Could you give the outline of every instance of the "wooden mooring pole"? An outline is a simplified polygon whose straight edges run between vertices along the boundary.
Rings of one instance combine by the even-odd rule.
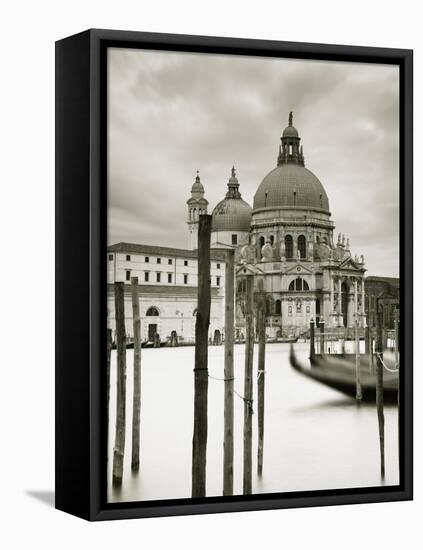
[[[257,385],[257,405],[258,427],[258,442],[257,465],[257,472],[260,477],[262,475],[263,467],[264,432],[264,414],[265,392],[265,357],[266,335],[266,302],[263,294],[261,295],[257,303],[258,309],[257,315],[258,335],[258,362]]]
[[[245,309],[246,331],[245,356],[244,387],[244,430],[243,453],[243,494],[252,494],[252,441],[253,387],[253,365],[254,343],[254,316],[253,312],[254,306],[253,283],[253,278],[250,274],[246,279]]]
[[[346,349],[345,342],[347,334],[347,329],[346,326],[343,330],[343,335],[341,341],[341,355],[345,355],[346,353]]]
[[[373,339],[371,330],[369,325],[366,325],[365,330],[365,354],[368,355],[369,363],[369,372],[372,376],[373,372]]]
[[[356,313],[355,326],[355,356],[356,378],[356,400],[361,402],[362,398],[361,374],[360,371],[360,342],[359,327],[358,316]]]
[[[399,319],[399,310],[395,309],[394,327],[395,329],[395,368],[399,368],[399,352],[400,336],[400,332],[399,328],[400,324]]]
[[[377,302],[377,332],[375,349],[376,355],[376,403],[378,419],[380,454],[380,468],[382,480],[385,476],[385,459],[384,436],[384,409],[383,386],[383,350],[384,346],[383,331],[383,311],[379,299]]]
[[[206,493],[206,459],[208,423],[207,416],[208,390],[208,335],[210,320],[211,291],[210,286],[210,253],[211,215],[200,215],[199,219],[198,240],[198,301],[195,332],[194,402],[194,419],[192,465],[192,497],[204,497]]]
[[[112,339],[112,329],[107,327],[107,346],[106,365],[107,387],[107,434],[109,431],[109,420],[110,392],[110,377],[111,361]]]
[[[226,255],[225,286],[225,331],[224,354],[224,429],[223,458],[223,496],[229,496],[233,495],[233,472],[234,450],[234,396],[233,392],[234,386],[234,302],[235,298],[234,287],[234,250],[227,250]]]
[[[315,326],[314,321],[312,318],[310,321],[310,352],[309,359],[312,364],[315,360]]]
[[[126,410],[126,335],[124,305],[124,282],[114,282],[115,298],[116,339],[117,355],[117,375],[116,420],[115,441],[113,459],[113,485],[118,486],[122,485],[125,446]]]
[[[365,353],[367,356],[370,352],[370,328],[367,324],[365,327],[365,337],[364,335],[365,343]]]
[[[139,296],[138,277],[131,277],[132,302],[133,322],[134,352],[133,359],[133,406],[132,429],[132,454],[131,467],[132,471],[138,471],[140,459],[140,420],[141,398],[141,326],[139,300]]]
[[[322,319],[321,319],[319,324],[320,330],[320,355],[323,357],[325,353],[325,332],[324,334],[325,328],[325,321]]]
[[[400,445],[401,437],[401,433],[400,410],[400,396],[401,382],[401,378],[399,370],[400,368],[399,355],[400,333],[400,327],[399,310],[397,307],[395,310],[394,326],[395,328],[395,368],[398,369],[398,379],[397,402],[398,428],[398,456],[401,456],[401,443]]]

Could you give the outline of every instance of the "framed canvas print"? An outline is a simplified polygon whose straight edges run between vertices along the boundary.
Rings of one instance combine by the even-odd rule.
[[[403,500],[412,499],[412,51],[405,50],[97,30],[90,30],[56,42],[56,508],[93,520]]]

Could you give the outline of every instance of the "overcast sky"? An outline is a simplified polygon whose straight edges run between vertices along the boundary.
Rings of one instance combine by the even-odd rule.
[[[231,167],[235,165],[243,198],[252,205],[255,191],[265,175],[275,167],[280,136],[288,121],[289,110],[294,112],[294,126],[298,129],[304,149],[305,164],[321,181],[327,192],[335,230],[350,238],[352,254],[364,254],[368,275],[399,276],[399,71],[393,66],[162,52],[124,49],[109,49],[109,244],[124,241],[187,248],[189,244],[186,203],[198,168],[209,204],[209,213],[224,196]]]

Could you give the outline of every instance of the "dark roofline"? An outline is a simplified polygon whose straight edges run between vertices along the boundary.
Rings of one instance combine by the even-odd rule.
[[[142,244],[121,242],[107,246],[107,252],[118,252],[138,254],[142,254],[159,255],[175,257],[190,258],[197,259],[198,254],[197,250],[182,249],[176,248]],[[225,261],[225,252],[213,249],[211,251],[211,259]]]

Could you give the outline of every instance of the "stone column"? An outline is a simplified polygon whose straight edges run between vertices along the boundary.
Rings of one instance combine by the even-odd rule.
[[[364,278],[361,279],[361,283],[362,301],[361,299],[362,304],[361,308],[362,318],[362,326],[365,327],[367,323],[366,323],[365,304],[365,291]]]
[[[330,293],[331,291],[330,298],[330,311],[331,317],[330,324],[333,325],[333,322],[335,318],[334,311],[334,282],[332,274],[330,276]]]
[[[354,294],[355,312],[353,313],[357,314],[358,312],[358,285],[356,277],[354,280]]]
[[[350,327],[354,326],[355,312],[354,310],[355,308],[354,291],[351,291],[351,286],[349,287],[348,300],[347,321],[347,326]]]
[[[342,302],[342,281],[341,277],[338,277],[338,312],[337,310],[338,316],[338,324],[339,326],[343,326]]]

